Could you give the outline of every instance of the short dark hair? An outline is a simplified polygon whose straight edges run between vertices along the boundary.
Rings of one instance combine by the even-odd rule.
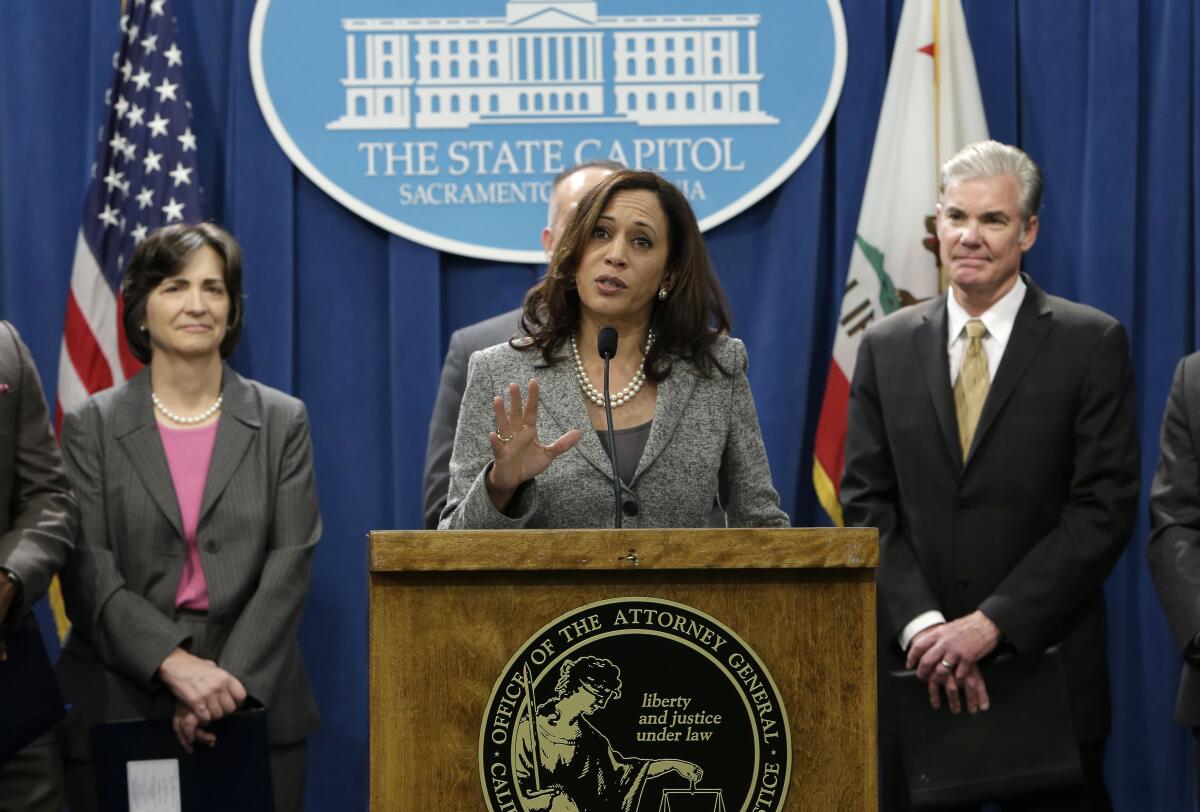
[[[656,382],[666,379],[671,373],[671,356],[688,359],[707,377],[715,367],[724,375],[732,374],[717,363],[714,348],[718,336],[729,333],[730,319],[728,306],[705,246],[694,214],[684,195],[672,184],[653,172],[622,169],[604,177],[582,198],[551,259],[547,274],[526,295],[520,331],[533,341],[514,339],[511,346],[521,349],[539,347],[547,364],[556,363],[565,344],[578,326],[581,312],[576,275],[599,218],[614,194],[627,190],[645,190],[656,194],[667,220],[669,245],[666,272],[672,288],[666,301],[655,299],[650,324],[657,337],[645,360],[646,378]]]
[[[123,324],[129,350],[143,364],[149,363],[152,352],[148,335],[141,329],[145,322],[147,299],[163,280],[178,275],[198,249],[208,246],[222,259],[225,288],[231,301],[225,335],[220,346],[221,358],[227,358],[238,344],[243,326],[242,252],[236,240],[225,230],[212,223],[178,224],[161,227],[151,232],[139,243],[130,260],[122,281]]]

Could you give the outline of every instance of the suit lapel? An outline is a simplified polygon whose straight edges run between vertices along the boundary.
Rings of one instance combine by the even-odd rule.
[[[1013,328],[987,396],[971,446],[968,462],[972,459],[983,438],[994,422],[1037,353],[1053,324],[1052,313],[1044,292],[1023,274],[1027,290],[1014,322]]]
[[[206,481],[199,519],[201,523],[224,491],[261,426],[258,404],[251,387],[226,364],[223,373],[222,393],[223,397],[222,414],[218,427]]]
[[[129,381],[128,385],[115,394],[114,434],[144,486],[182,540],[183,536],[181,516],[173,483],[155,418],[150,393],[149,369],[145,368]]]
[[[544,442],[552,442],[568,430],[577,429],[581,431],[582,438],[575,448],[587,461],[608,477],[612,474],[611,462],[591,424],[591,420],[575,377],[574,368],[566,359],[552,365],[543,365],[540,360],[540,350],[531,350],[539,354],[539,362],[535,364],[535,373],[541,393],[539,400],[539,415],[549,416],[552,420],[549,433],[539,428],[540,439]]]
[[[612,475],[612,464],[592,424],[572,366],[565,360],[550,366],[536,364],[536,375],[542,392],[538,410],[553,419],[552,434],[540,437],[544,441],[552,441],[571,428],[578,428],[583,436],[575,448],[589,463],[607,476]],[[666,447],[680,424],[687,404],[696,386],[696,375],[690,364],[676,359],[673,372],[667,379],[659,384],[652,428],[634,477],[634,482]]]
[[[634,477],[634,481],[652,464],[660,453],[666,448],[680,424],[686,410],[686,406],[696,388],[696,374],[690,363],[675,358],[672,374],[666,379],[659,383],[652,427]]]
[[[920,358],[943,439],[958,470],[962,468],[962,455],[958,432],[953,393],[949,375],[949,364],[947,352],[947,315],[944,294],[933,301],[921,324],[917,328],[914,334],[917,352]]]

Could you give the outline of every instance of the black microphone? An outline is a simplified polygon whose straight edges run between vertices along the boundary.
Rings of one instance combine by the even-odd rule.
[[[614,328],[610,326],[605,326],[599,332],[597,342],[597,349],[600,356],[606,360],[608,360],[615,356],[618,342],[618,331]]]
[[[614,527],[618,529],[622,527],[622,495],[612,414],[609,381],[609,362],[616,354],[618,339],[618,331],[609,325],[599,331],[597,342],[597,352],[604,361],[603,385],[604,405],[607,423],[607,433],[612,469],[612,475],[615,506],[615,520]]]

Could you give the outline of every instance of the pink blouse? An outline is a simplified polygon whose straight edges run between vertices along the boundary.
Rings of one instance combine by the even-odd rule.
[[[201,428],[176,428],[157,423],[172,478],[180,510],[185,539],[185,562],[176,593],[175,608],[206,612],[210,607],[207,586],[199,554],[196,536],[204,490],[216,436],[219,420]]]

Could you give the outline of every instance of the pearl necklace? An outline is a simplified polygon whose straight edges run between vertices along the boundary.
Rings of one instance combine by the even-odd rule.
[[[209,418],[221,408],[223,400],[223,394],[219,395],[215,403],[199,415],[192,417],[185,417],[177,415],[168,409],[161,401],[153,391],[151,391],[152,401],[159,412],[172,421],[180,424],[187,425],[199,423]]]
[[[611,395],[612,408],[616,408],[633,399],[640,390],[646,379],[644,367],[644,360],[655,340],[655,334],[652,329],[648,331],[646,342],[642,350],[643,362],[639,367],[632,380],[620,391]],[[604,401],[603,392],[595,388],[589,379],[577,348],[576,338],[573,333],[570,340],[573,359],[577,380],[584,396],[600,407],[604,408]]]

